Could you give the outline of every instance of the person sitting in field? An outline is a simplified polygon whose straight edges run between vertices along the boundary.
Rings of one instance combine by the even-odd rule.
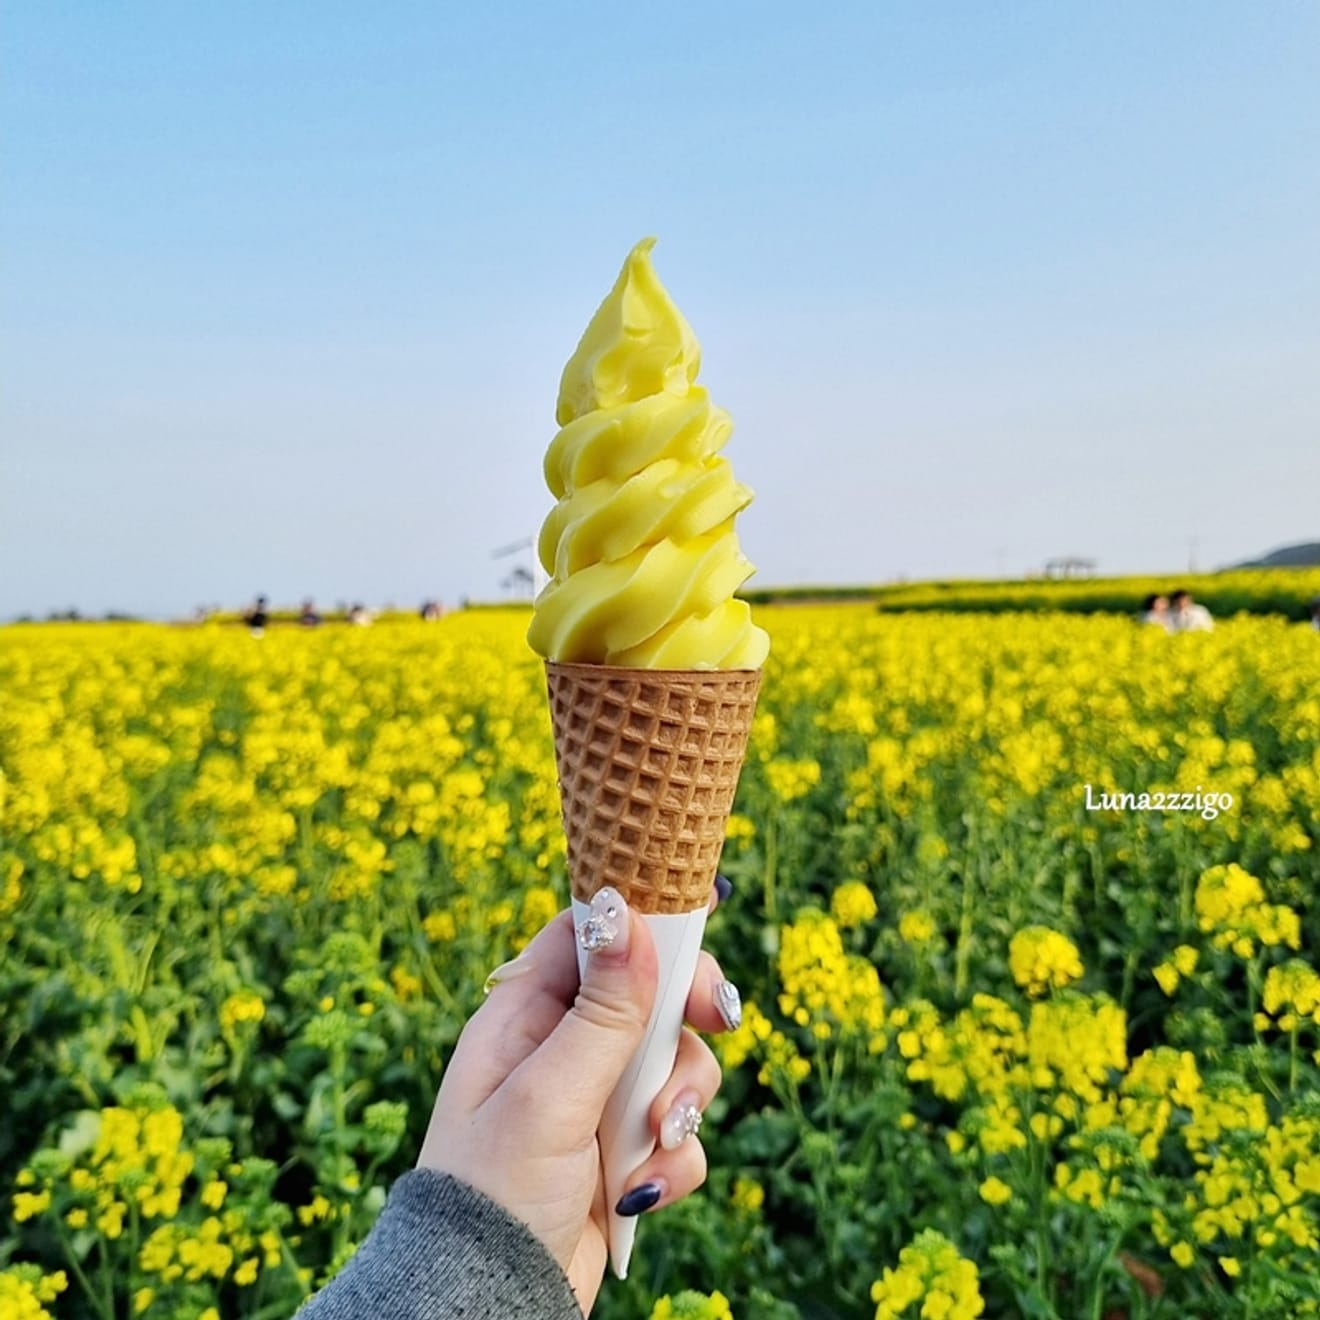
[[[303,601],[299,621],[303,627],[315,627],[321,624],[321,616],[317,610],[313,599],[309,598]]]
[[[1187,589],[1178,589],[1171,594],[1170,630],[1174,632],[1212,631],[1214,626],[1212,618],[1207,608],[1195,602]]]
[[[244,617],[245,622],[251,630],[253,636],[262,637],[268,622],[268,606],[267,599],[263,594],[256,598],[254,606]]]
[[[1167,596],[1160,594],[1151,594],[1145,598],[1137,620],[1141,623],[1157,625],[1166,631],[1170,630],[1169,600]]]

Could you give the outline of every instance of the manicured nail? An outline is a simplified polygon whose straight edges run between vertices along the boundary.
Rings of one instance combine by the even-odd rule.
[[[715,986],[714,997],[716,1008],[727,1029],[732,1031],[737,1030],[742,1021],[742,1007],[740,993],[736,985],[729,980],[722,980]]]
[[[584,950],[590,954],[609,949],[614,956],[622,957],[628,950],[630,921],[626,903],[622,895],[612,887],[603,887],[592,897],[590,905],[590,914],[577,928],[577,939]]]
[[[662,1196],[662,1188],[658,1183],[648,1182],[635,1188],[621,1197],[615,1208],[618,1215],[626,1217],[635,1216],[653,1208]]]
[[[490,972],[483,985],[483,992],[488,995],[496,986],[519,976],[523,975],[531,969],[532,961],[520,955],[500,965]]]
[[[700,1098],[696,1091],[688,1089],[679,1094],[662,1120],[660,1128],[660,1143],[663,1149],[672,1150],[681,1145],[683,1141],[699,1132],[704,1119],[699,1106]]]
[[[717,872],[714,883],[718,898],[721,903],[725,902],[730,898],[733,891],[733,886],[727,877]]]

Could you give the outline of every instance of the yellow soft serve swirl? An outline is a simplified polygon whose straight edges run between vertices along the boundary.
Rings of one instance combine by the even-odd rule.
[[[551,580],[536,601],[527,640],[540,655],[555,661],[663,669],[744,669],[761,667],[768,650],[768,635],[752,623],[748,605],[733,594],[755,569],[741,552],[732,521],[754,496],[720,454],[732,431],[731,420],[696,383],[701,349],[686,321],[656,277],[649,256],[655,240],[646,238],[629,255],[615,285],[593,318],[563,373],[556,414],[560,427],[545,456],[545,480],[558,502],[542,526],[537,552]]]

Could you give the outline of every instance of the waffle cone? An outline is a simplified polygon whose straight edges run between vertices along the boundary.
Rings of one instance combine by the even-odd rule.
[[[586,903],[601,887],[614,886],[634,910],[649,914],[690,912],[706,906],[721,852],[760,687],[760,670],[702,671],[654,670],[548,662],[546,666],[572,895]]]

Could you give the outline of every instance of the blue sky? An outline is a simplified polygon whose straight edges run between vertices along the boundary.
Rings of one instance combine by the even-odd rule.
[[[534,531],[550,504],[540,476],[560,368],[635,239],[657,233],[656,266],[704,344],[704,381],[736,419],[729,458],[759,496],[740,524],[761,584],[1017,573],[1059,553],[1087,553],[1113,572],[1211,567],[1291,541],[1320,538],[1320,151],[1320,9],[1309,3],[962,4],[711,5],[9,4],[0,12],[0,354],[0,617],[67,606],[170,614],[266,592],[278,601],[495,597],[506,569],[489,551]]]

